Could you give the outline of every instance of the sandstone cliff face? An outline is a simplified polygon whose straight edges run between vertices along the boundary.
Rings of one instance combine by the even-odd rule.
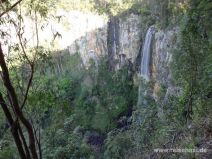
[[[76,40],[75,40],[73,44],[69,46],[69,52],[72,53],[78,52],[81,56],[84,64],[85,64],[90,60],[88,59],[93,59],[93,53],[97,57],[104,56],[108,56],[109,62],[111,67],[118,68],[125,62],[129,60],[134,63],[139,52],[141,40],[143,36],[141,30],[141,18],[137,15],[131,14],[125,19],[117,17],[113,17],[108,20],[107,24],[103,27],[95,30],[91,32],[86,33],[86,35]]]

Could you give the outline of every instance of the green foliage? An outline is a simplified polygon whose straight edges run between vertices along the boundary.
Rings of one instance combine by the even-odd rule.
[[[74,4],[67,0],[58,1],[54,0],[42,1],[44,0],[38,0],[30,1],[32,0],[27,0],[25,1],[24,1],[23,5],[26,10],[26,14],[33,15],[35,11],[36,12],[39,13],[40,16],[45,18],[48,17],[49,17],[49,15],[53,16],[55,12],[59,9],[62,9],[67,10],[74,7]]]
[[[66,52],[62,52],[60,57],[56,56],[56,57],[48,55],[36,62],[40,67],[35,71],[32,87],[29,92],[27,103],[25,108],[28,114],[30,114],[35,127],[41,127],[44,131],[42,137],[42,146],[44,158],[59,158],[92,158],[95,156],[93,151],[90,147],[84,140],[83,134],[75,133],[77,127],[87,130],[93,129],[103,133],[111,130],[117,126],[117,121],[119,117],[127,114],[129,108],[136,104],[137,92],[136,88],[133,86],[132,75],[133,74],[128,71],[127,66],[116,72],[112,72],[108,71],[108,66],[103,58],[97,69],[98,71],[94,70],[92,64],[88,71],[81,67],[81,63],[79,55],[75,54],[70,57]],[[13,77],[15,80],[17,76],[15,73],[15,69],[19,75],[21,67],[14,69],[13,74],[14,73]],[[58,62],[62,69],[58,71],[58,67],[55,67],[53,64]],[[20,84],[17,82],[16,87]],[[24,80],[21,82],[28,82]]]
[[[11,159],[15,159],[14,155],[15,157],[14,153],[15,155],[16,150],[9,147],[7,148],[1,149],[0,152],[0,159],[5,159],[6,158]]]
[[[107,159],[112,159],[110,158],[117,159],[122,159],[128,154],[130,149],[132,149],[133,145],[131,137],[128,132],[121,133],[121,132],[115,130],[112,132],[108,133],[107,139],[105,141],[105,145],[104,158]]]
[[[0,139],[0,159],[10,158],[13,159],[17,159],[17,155],[16,157],[17,151],[15,145],[13,145],[13,142],[11,137],[10,134],[3,134],[5,135],[1,138]]]
[[[116,126],[116,120],[122,113],[127,113],[128,107],[136,103],[136,90],[133,86],[133,82],[131,77],[126,68],[124,68],[116,72],[112,72],[108,71],[106,63],[102,59],[101,65],[99,65],[98,70],[96,77],[96,84],[92,85],[84,85],[86,84],[81,85],[81,92],[76,102],[75,112],[76,116],[76,121],[80,121],[79,125],[80,124],[84,126],[102,131],[106,131]]]
[[[212,86],[210,80],[210,76],[212,69],[211,65],[209,61],[211,58],[211,37],[210,39],[211,34],[211,30],[208,26],[210,22],[208,19],[210,13],[206,11],[208,6],[210,6],[210,1],[204,1],[204,2],[196,0],[191,2],[190,8],[188,11],[188,15],[185,19],[182,25],[182,33],[180,42],[179,46],[174,55],[173,66],[173,71],[175,76],[176,82],[182,86],[184,91],[180,99],[181,103],[181,106],[185,105],[187,107],[183,110],[186,111],[190,107],[194,108],[195,113],[199,113],[195,110],[207,109],[208,105],[207,102],[210,95]],[[203,14],[198,14],[201,12]]]
[[[51,131],[55,129],[52,129],[52,128],[47,131],[45,144],[44,151],[44,155],[46,159],[53,159],[51,158],[58,159],[70,159],[80,158],[85,159],[90,158],[94,155],[89,146],[84,143],[81,135],[69,132],[65,132],[64,130],[60,129],[53,131]]]
[[[106,0],[100,1],[99,1],[95,3],[95,0],[92,1],[94,1],[93,6],[94,6],[93,8],[100,14],[105,14],[110,16],[114,16],[119,14],[127,10],[132,6],[135,1],[133,0],[122,0],[118,1],[110,0],[104,1]]]

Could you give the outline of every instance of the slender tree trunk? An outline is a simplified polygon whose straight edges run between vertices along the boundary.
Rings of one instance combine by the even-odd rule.
[[[20,137],[18,133],[18,130],[16,125],[14,125],[14,121],[10,112],[0,92],[0,103],[4,113],[9,123],[11,128],[11,132],[16,144],[19,154],[22,159],[27,159],[26,155],[24,151],[22,143],[20,139]]]
[[[1,47],[1,43],[0,45],[0,66],[2,70],[2,79],[6,88],[8,92],[9,96],[10,99],[15,112],[15,114],[17,117],[14,123],[16,123],[16,120],[20,120],[24,126],[25,126],[28,133],[29,143],[29,148],[33,159],[38,159],[38,157],[36,149],[36,145],[35,138],[33,130],[31,123],[27,120],[22,111],[19,105],[18,101],[17,96],[10,80],[8,68],[7,69],[6,63],[4,59],[4,55],[2,50]]]

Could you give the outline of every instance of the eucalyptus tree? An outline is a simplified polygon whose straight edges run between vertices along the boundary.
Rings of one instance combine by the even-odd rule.
[[[9,124],[10,130],[16,145],[19,154],[22,159],[35,159],[42,158],[41,144],[39,138],[37,137],[37,133],[32,121],[29,117],[24,110],[27,104],[27,100],[31,85],[32,85],[33,77],[35,72],[36,62],[40,57],[42,53],[42,48],[39,39],[39,30],[43,27],[39,25],[39,20],[48,19],[49,14],[49,10],[55,11],[58,6],[63,4],[61,3],[57,3],[53,0],[46,1],[46,2],[39,0],[32,1],[28,0],[20,0],[14,1],[0,0],[0,33],[1,37],[0,42],[0,73],[1,75],[0,104],[7,121]],[[19,81],[18,88],[15,84],[14,80],[11,76],[11,69],[17,67],[21,66],[25,66],[25,75],[27,79],[27,82],[23,82],[20,84],[23,79],[18,79]],[[26,30],[25,29],[26,21],[27,17],[30,17],[35,27],[33,29],[33,38],[36,42],[30,45],[24,35]]]

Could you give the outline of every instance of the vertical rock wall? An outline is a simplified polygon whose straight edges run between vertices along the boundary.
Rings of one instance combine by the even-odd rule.
[[[166,96],[172,95],[177,93],[179,89],[174,86],[172,82],[172,74],[170,68],[170,64],[172,60],[172,57],[173,51],[177,46],[177,37],[179,33],[179,29],[180,28],[176,27],[169,30],[164,31],[160,30],[155,34],[155,41],[153,46],[152,63],[152,78],[155,82],[153,89],[153,96],[154,96],[156,100],[161,87],[163,87],[167,88]]]

